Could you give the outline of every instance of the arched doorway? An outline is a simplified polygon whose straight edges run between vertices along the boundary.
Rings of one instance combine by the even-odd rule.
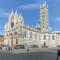
[[[46,42],[44,42],[42,47],[45,48],[49,47],[48,46],[47,47]]]
[[[44,47],[47,48],[49,47],[47,45],[45,41],[44,43]]]
[[[46,44],[44,41],[44,46],[45,48]]]

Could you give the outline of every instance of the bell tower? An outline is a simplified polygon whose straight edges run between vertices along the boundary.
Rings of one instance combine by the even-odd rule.
[[[42,3],[40,6],[40,32],[49,32],[48,25],[48,5],[46,3]]]

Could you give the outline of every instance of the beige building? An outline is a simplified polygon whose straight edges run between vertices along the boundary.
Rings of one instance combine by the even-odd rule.
[[[0,35],[0,46],[4,44],[4,36],[2,35]]]
[[[40,5],[40,21],[39,22],[41,23],[37,23],[37,26],[35,27],[29,26],[31,25],[25,25],[24,23],[24,19],[22,15],[20,14],[19,16],[16,10],[14,13],[13,9],[8,18],[8,22],[6,23],[4,28],[5,34],[4,35],[6,39],[4,40],[4,44],[7,45],[11,46],[18,45],[24,45],[25,47],[29,46],[30,48],[34,47],[33,48],[49,47],[49,48],[54,47],[59,47],[60,45],[60,32],[51,32],[49,31],[49,27],[48,20],[49,22],[48,17],[48,5],[45,3],[44,3]]]

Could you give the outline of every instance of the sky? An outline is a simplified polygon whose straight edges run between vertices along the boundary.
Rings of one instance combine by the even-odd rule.
[[[22,17],[23,16],[25,24],[27,25],[28,24],[34,26],[36,26],[37,25],[39,20],[40,20],[40,4],[46,2],[48,5],[48,14],[49,20],[48,18],[49,26],[50,31],[55,32],[56,32],[60,31],[60,0],[0,0],[0,35],[3,34],[4,34],[4,25],[7,23],[9,14],[10,14],[13,8],[14,11],[17,10],[19,15],[21,12]]]

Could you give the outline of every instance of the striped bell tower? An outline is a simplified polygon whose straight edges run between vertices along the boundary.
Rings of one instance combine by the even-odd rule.
[[[48,5],[46,3],[42,3],[40,6],[40,32],[44,32],[42,33],[46,32],[49,32],[48,25]]]

